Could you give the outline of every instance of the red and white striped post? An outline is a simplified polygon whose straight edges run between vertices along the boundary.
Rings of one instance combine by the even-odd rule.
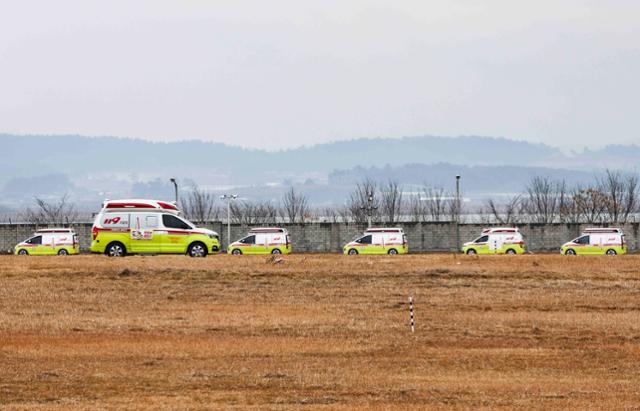
[[[411,332],[413,333],[415,332],[414,319],[413,300],[412,296],[409,296],[409,302],[410,320]]]

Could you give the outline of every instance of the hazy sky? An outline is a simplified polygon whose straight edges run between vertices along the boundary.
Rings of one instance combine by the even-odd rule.
[[[113,1],[0,1],[0,132],[131,136],[159,140],[194,138],[257,147],[281,148],[356,137],[423,135],[486,135],[522,139],[571,148],[617,143],[640,143],[640,18],[639,0],[484,1],[480,0],[406,1],[346,0],[292,1]]]

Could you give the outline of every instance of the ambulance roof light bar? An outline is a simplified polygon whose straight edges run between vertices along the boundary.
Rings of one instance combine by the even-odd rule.
[[[260,233],[287,233],[287,230],[283,228],[275,227],[258,227],[256,228],[251,228],[249,232],[253,234]]]
[[[150,212],[159,211],[169,212],[177,215],[180,212],[177,206],[171,202],[157,200],[141,199],[122,199],[120,200],[114,200],[106,201],[103,205],[103,209],[106,211],[148,211]]]
[[[623,232],[621,228],[612,227],[606,228],[591,227],[589,228],[585,228],[582,232],[586,234],[590,233],[594,234],[599,233],[621,233]]]
[[[486,234],[505,233],[514,233],[519,232],[518,228],[510,227],[496,227],[492,228],[487,228],[482,231],[482,234]]]
[[[403,229],[398,227],[375,227],[373,228],[369,228],[364,232],[367,233],[403,233]]]

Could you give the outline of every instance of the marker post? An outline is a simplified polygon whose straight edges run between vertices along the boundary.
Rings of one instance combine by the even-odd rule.
[[[411,332],[413,333],[415,332],[414,319],[413,300],[412,296],[409,296],[409,304],[410,318]]]

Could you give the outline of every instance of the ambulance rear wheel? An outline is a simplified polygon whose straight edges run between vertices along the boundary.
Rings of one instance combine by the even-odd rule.
[[[21,255],[28,255],[28,251],[24,249],[22,249],[18,251],[18,254]]]
[[[109,244],[106,249],[106,252],[107,256],[112,257],[124,257],[126,254],[126,249],[123,244],[122,244],[118,242],[114,242],[114,243]]]
[[[188,251],[188,255],[192,257],[206,257],[207,253],[207,249],[205,245],[203,243],[197,242],[190,245]]]
[[[395,249],[390,249],[388,252],[389,255],[397,255],[398,253],[399,252]]]
[[[357,255],[358,253],[358,251],[354,249],[350,249],[348,252],[348,255]]]
[[[271,252],[271,254],[281,254],[281,251],[280,250],[276,248],[277,249],[273,249]]]
[[[57,254],[61,256],[65,256],[69,254],[67,250],[65,249],[60,249]]]
[[[566,250],[565,255],[576,255],[576,254],[575,250],[571,249],[567,249],[569,250]]]
[[[516,253],[516,251],[512,249],[508,249],[506,252],[506,254],[511,255],[515,255]]]
[[[606,251],[606,254],[609,255],[617,255],[616,251],[612,249],[610,249]]]
[[[242,253],[243,252],[239,249],[233,249],[231,253],[233,255],[241,255]]]
[[[477,253],[475,249],[468,249],[466,253],[468,255],[476,255]]]

